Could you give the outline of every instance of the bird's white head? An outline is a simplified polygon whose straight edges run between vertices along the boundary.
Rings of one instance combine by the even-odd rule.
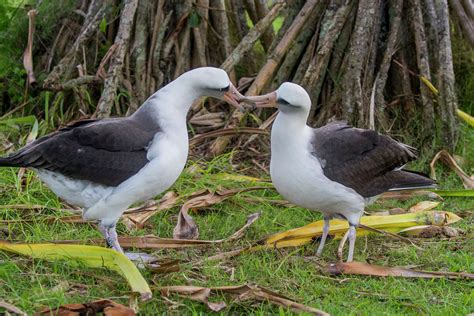
[[[282,113],[300,113],[305,114],[309,113],[311,106],[311,101],[309,96],[305,89],[296,83],[285,82],[276,90],[270,93],[263,95],[243,98],[242,101],[250,103],[257,107],[277,107]]]
[[[187,81],[191,88],[199,94],[199,96],[207,96],[225,100],[236,107],[241,108],[239,103],[244,96],[239,93],[230,80],[226,72],[220,68],[210,67],[201,67],[189,71],[181,75],[179,79],[183,79]]]

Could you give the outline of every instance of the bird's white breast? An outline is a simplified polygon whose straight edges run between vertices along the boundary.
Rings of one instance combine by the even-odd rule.
[[[281,113],[272,127],[271,157],[270,170],[272,181],[279,193],[291,202],[300,206],[311,209],[320,211],[329,215],[340,214],[349,215],[349,213],[360,214],[364,207],[364,199],[353,190],[339,183],[332,181],[325,176],[321,167],[320,161],[312,154],[310,149],[312,132],[311,128],[305,126],[296,130],[287,125],[285,121],[281,119]]]

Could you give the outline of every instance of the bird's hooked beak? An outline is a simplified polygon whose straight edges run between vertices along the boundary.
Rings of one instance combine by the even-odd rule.
[[[244,97],[240,100],[246,103],[250,104],[255,108],[276,107],[277,107],[277,93],[274,91],[265,95],[257,96]]]
[[[238,109],[242,111],[244,110],[243,106],[240,104],[245,97],[242,95],[232,83],[230,83],[229,89],[224,94],[224,99],[229,103],[236,107]]]

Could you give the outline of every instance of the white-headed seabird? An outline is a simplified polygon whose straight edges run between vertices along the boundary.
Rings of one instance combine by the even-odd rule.
[[[225,100],[237,107],[241,96],[232,84],[225,70],[209,67],[204,67],[188,71],[155,93],[130,117],[96,120],[92,119],[80,121],[40,138],[11,155],[0,159],[0,167],[25,167],[33,169],[55,194],[69,203],[84,208],[83,218],[89,220],[98,220],[100,230],[110,247],[122,253],[115,227],[121,215],[131,204],[154,197],[169,188],[176,180],[184,168],[188,154],[188,135],[186,121],[186,115],[193,101],[205,95]]]
[[[423,174],[402,169],[406,163],[416,159],[416,149],[394,140],[373,130],[354,128],[341,121],[332,122],[320,128],[312,128],[306,125],[311,106],[310,96],[301,86],[291,83],[283,83],[277,90],[266,95],[244,98],[258,107],[278,107],[279,112],[273,125],[271,135],[271,157],[270,170],[272,181],[278,192],[291,202],[302,207],[322,212],[325,222],[320,244],[316,254],[321,255],[329,230],[329,220],[336,217],[346,219],[349,224],[348,236],[350,244],[347,262],[352,261],[357,227],[365,206],[374,201],[377,196],[387,191],[435,187],[435,182]]]

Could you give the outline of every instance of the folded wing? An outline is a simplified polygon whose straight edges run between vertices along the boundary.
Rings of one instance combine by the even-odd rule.
[[[354,128],[344,122],[336,121],[314,131],[314,136],[312,144],[312,153],[319,159],[325,175],[330,179],[353,189],[364,197],[371,197],[390,190],[407,189],[425,187],[433,187],[434,181],[424,175],[401,169],[406,163],[416,159],[416,150],[408,145],[398,142],[387,136],[382,135],[373,130]]]
[[[110,186],[116,186],[135,174],[148,163],[146,151],[154,136],[160,129],[156,126],[144,126],[132,118],[125,119],[89,120],[76,122],[58,131],[43,137],[30,144],[8,157],[0,159],[0,166],[41,168],[60,173],[75,179],[87,180]]]

